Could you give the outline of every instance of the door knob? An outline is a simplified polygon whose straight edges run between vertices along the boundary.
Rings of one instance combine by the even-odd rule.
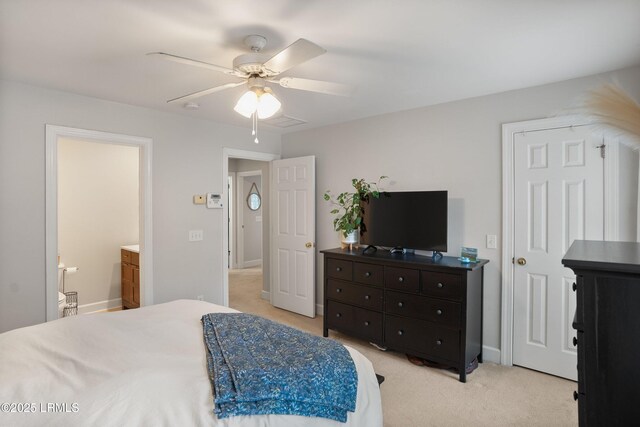
[[[521,257],[517,259],[517,263],[522,266],[526,265],[527,262],[525,258],[524,258]]]
[[[310,248],[314,245],[310,242],[307,242],[305,245],[306,248]]]

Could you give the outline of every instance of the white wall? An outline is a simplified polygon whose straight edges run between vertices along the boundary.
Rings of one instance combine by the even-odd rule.
[[[45,260],[44,256],[45,234],[45,123],[153,138],[152,150],[154,298],[156,303],[202,295],[209,301],[222,303],[222,243],[223,221],[221,209],[209,209],[192,203],[192,195],[213,192],[221,193],[227,178],[222,176],[222,147],[274,153],[280,153],[280,135],[262,131],[259,145],[254,144],[248,129],[103,100],[6,81],[0,81],[0,332],[45,321]],[[204,229],[204,241],[188,242],[189,229]]]
[[[327,188],[336,193],[350,189],[350,178],[359,177],[374,180],[381,175],[390,175],[392,183],[386,188],[391,191],[408,190],[448,190],[450,201],[449,254],[457,255],[462,245],[479,248],[479,256],[491,260],[485,269],[484,304],[484,344],[495,349],[500,348],[501,249],[485,249],[485,234],[496,234],[500,243],[502,226],[501,213],[501,124],[547,117],[569,106],[585,90],[610,79],[610,75],[571,80],[564,82],[459,101],[364,119],[347,123],[284,135],[282,142],[283,158],[316,155],[317,185],[317,246],[319,250],[340,246],[338,235],[332,228],[330,208],[321,196]],[[620,71],[615,74],[623,86],[633,95],[640,99],[640,67]],[[317,299],[322,302],[323,268],[317,269]],[[317,255],[318,266],[322,266],[322,255]]]
[[[120,246],[139,243],[139,147],[128,146],[60,138],[58,142],[58,252],[67,267],[75,266],[80,268],[76,274],[67,275],[65,282],[65,291],[77,291],[80,305],[117,300],[121,298]]]
[[[631,149],[628,146],[620,144],[618,151],[619,192],[618,196],[619,200],[619,219],[618,240],[623,241],[637,241],[638,231],[638,203],[639,157],[638,152]]]

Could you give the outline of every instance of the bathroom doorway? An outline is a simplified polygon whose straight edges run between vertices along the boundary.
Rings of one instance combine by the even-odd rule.
[[[54,320],[60,316],[138,307],[152,303],[151,268],[150,155],[151,147],[149,139],[109,133],[68,128],[47,125],[47,197],[46,201],[47,275],[47,320]]]

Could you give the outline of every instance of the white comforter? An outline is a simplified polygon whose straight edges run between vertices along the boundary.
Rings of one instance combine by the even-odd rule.
[[[278,415],[232,417],[218,421],[213,414],[212,391],[206,368],[206,358],[200,317],[209,312],[234,312],[228,308],[200,301],[181,300],[134,310],[72,317],[0,334],[0,426],[52,426],[85,425],[132,426],[213,426],[228,427],[305,426],[354,426],[371,427],[382,426],[382,415],[379,389],[371,363],[360,353],[347,346],[358,370],[358,388],[356,413],[349,413],[346,425],[328,419]],[[9,409],[33,412],[5,412]]]

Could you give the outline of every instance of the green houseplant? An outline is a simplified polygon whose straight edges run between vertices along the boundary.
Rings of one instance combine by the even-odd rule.
[[[324,195],[324,200],[329,202],[334,206],[330,213],[336,216],[333,221],[334,229],[342,234],[344,243],[352,244],[357,242],[357,231],[360,227],[362,223],[362,209],[360,205],[361,201],[368,201],[370,197],[379,198],[381,193],[380,184],[382,180],[388,178],[387,176],[381,176],[377,182],[369,182],[362,179],[352,179],[353,192],[343,192],[334,197],[328,189]]]

